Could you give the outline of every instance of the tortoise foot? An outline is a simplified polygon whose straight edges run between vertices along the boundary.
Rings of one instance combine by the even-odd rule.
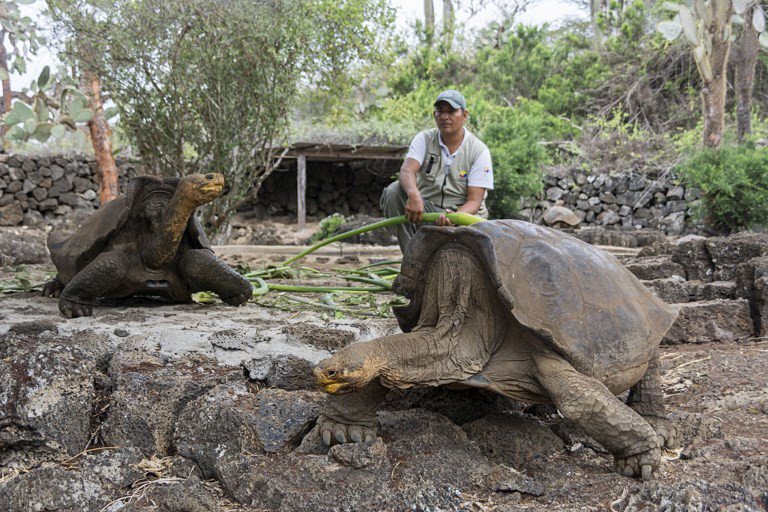
[[[673,422],[666,418],[662,417],[644,416],[644,418],[652,427],[656,433],[658,440],[660,446],[665,449],[671,450],[678,447],[677,430]]]
[[[650,450],[624,458],[618,457],[615,458],[614,466],[617,472],[624,476],[631,477],[638,477],[643,480],[647,480],[651,479],[653,472],[658,468],[661,458],[660,448],[652,448]]]
[[[220,297],[222,301],[229,305],[234,306],[239,306],[244,304],[248,302],[252,295],[250,291],[246,293],[241,293],[227,297]]]
[[[77,302],[64,298],[60,298],[59,303],[59,309],[64,316],[68,318],[74,318],[93,315],[93,308],[91,304],[85,304]]]
[[[54,297],[58,298],[64,288],[64,285],[57,277],[49,281],[44,284],[41,294],[44,297]]]
[[[335,444],[366,442],[374,440],[376,436],[376,430],[375,426],[362,425],[356,424],[345,424],[322,415],[318,418],[316,428],[322,438],[324,445],[331,446]]]

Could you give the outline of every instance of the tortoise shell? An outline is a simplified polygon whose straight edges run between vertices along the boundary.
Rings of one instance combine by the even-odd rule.
[[[535,332],[547,346],[565,358],[579,371],[592,373],[600,368],[629,367],[637,361],[647,361],[677,316],[677,308],[662,302],[613,256],[595,247],[559,231],[518,220],[494,220],[457,228],[425,227],[419,230],[409,245],[401,267],[401,273],[393,284],[393,291],[412,300],[409,305],[395,309],[395,315],[402,330],[408,333],[418,322],[426,272],[435,251],[444,244],[453,243],[460,244],[472,252],[483,266],[501,301],[518,322]]]
[[[150,202],[168,203],[173,195],[180,180],[176,178],[160,178],[149,176],[131,178],[126,194],[107,203],[82,223],[80,227],[72,234],[52,232],[47,241],[48,248],[61,280],[67,282],[103,252],[110,249],[129,219],[143,217]],[[182,247],[195,248],[211,248],[198,219],[193,215],[189,219],[184,236]],[[152,237],[152,232],[145,230],[136,230],[128,243],[121,244],[123,250],[140,250],[145,244],[141,237]]]

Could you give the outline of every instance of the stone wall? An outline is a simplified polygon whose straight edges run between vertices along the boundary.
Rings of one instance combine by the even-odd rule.
[[[306,215],[320,219],[338,212],[346,216],[352,214],[363,214],[380,217],[379,201],[382,191],[397,175],[400,165],[399,161],[367,161],[363,162],[341,163],[307,162]],[[244,209],[253,209],[257,217],[276,215],[295,215],[297,211],[297,197],[296,166],[292,164],[289,168],[274,172],[263,183],[258,193],[255,203],[244,205]]]
[[[95,158],[88,156],[38,156],[12,155],[0,153],[0,226],[55,224],[58,220],[71,217],[75,210],[78,214],[89,213],[99,206],[98,187],[99,189]],[[142,173],[140,165],[135,162],[125,161],[118,161],[120,189],[124,191],[127,179]]]
[[[582,169],[550,169],[544,179],[542,199],[524,201],[520,217],[542,224],[544,212],[553,205],[561,205],[573,211],[580,221],[579,226],[600,226],[630,229],[649,228],[658,229],[669,235],[677,235],[701,232],[703,226],[691,219],[688,207],[700,198],[700,191],[691,188],[687,189],[676,183],[674,176],[669,175],[653,178],[638,174],[592,174]]]
[[[698,200],[700,195],[696,189],[686,189],[668,175],[655,179],[637,174],[592,174],[582,169],[559,168],[548,171],[544,179],[542,198],[523,201],[520,217],[538,223],[544,223],[543,214],[551,206],[560,205],[572,210],[580,226],[601,226],[611,229],[655,228],[669,235],[701,233],[703,226],[694,222],[689,215],[689,206]],[[96,164],[91,156],[54,156],[46,157],[0,154],[0,226],[51,224],[62,218],[71,219],[74,210],[78,217],[91,213],[99,204]],[[348,163],[308,162],[306,201],[307,215],[312,218],[321,219],[334,213],[380,216],[379,199],[383,188],[393,180],[399,168],[399,162],[368,161]],[[296,169],[293,163],[289,168],[275,172],[264,181],[256,198],[242,206],[239,210],[253,212],[253,217],[294,216],[297,210]],[[135,162],[118,161],[122,191],[126,179],[142,173],[141,166]]]

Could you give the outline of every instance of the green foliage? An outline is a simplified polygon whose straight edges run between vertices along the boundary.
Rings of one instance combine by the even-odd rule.
[[[494,89],[507,104],[512,104],[517,96],[536,99],[539,89],[551,73],[555,56],[553,48],[546,43],[548,28],[545,24],[543,27],[517,25],[513,30],[505,32],[501,37],[500,46],[480,48],[477,55],[480,78],[485,84],[494,84]]]
[[[70,79],[60,72],[53,81],[49,67],[45,66],[37,80],[33,80],[31,86],[18,96],[11,109],[3,118],[3,125],[10,128],[6,135],[9,140],[20,142],[32,140],[45,143],[52,137],[60,139],[70,130],[85,143],[85,135],[76,129],[78,124],[86,123],[95,115],[88,105],[88,99],[73,83]]]
[[[339,213],[335,213],[326,217],[320,221],[319,227],[319,231],[313,234],[311,240],[313,243],[328,238],[333,235],[338,228],[345,223],[345,217]]]
[[[636,56],[642,42],[646,29],[647,12],[644,0],[635,0],[627,3],[614,1],[608,2],[604,11],[600,12],[597,17],[598,26],[606,37],[604,44],[606,49],[611,52],[628,56]]]
[[[277,2],[182,0],[168,2],[153,0],[102,2],[98,0],[59,0],[55,3],[59,30],[69,34],[69,41],[78,47],[76,55],[102,78],[104,87],[120,109],[122,127],[151,173],[169,176],[210,169],[223,173],[230,191],[205,209],[205,220],[210,232],[221,228],[239,203],[257,187],[270,171],[278,142],[287,132],[288,113],[297,100],[300,82],[312,82],[327,90],[343,83],[348,65],[375,54],[382,25],[392,18],[384,0]]]
[[[720,149],[705,149],[695,154],[683,165],[676,170],[687,185],[700,189],[704,195],[700,214],[708,225],[720,231],[731,232],[746,228],[768,225],[768,150],[751,146],[737,146]]]
[[[546,113],[543,105],[537,102],[521,100],[515,109],[504,109],[498,118],[490,122],[482,132],[482,138],[491,151],[494,167],[494,190],[489,193],[487,202],[492,218],[509,218],[519,210],[519,199],[532,196],[541,191],[542,167],[550,158],[546,149],[541,143],[544,139],[559,137],[567,134],[570,130],[563,122]]]

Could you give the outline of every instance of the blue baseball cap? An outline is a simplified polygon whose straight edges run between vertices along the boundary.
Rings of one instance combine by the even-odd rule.
[[[436,106],[440,102],[446,102],[451,105],[454,109],[458,109],[467,110],[467,106],[465,98],[462,94],[455,90],[447,90],[440,93],[435,101],[434,106]]]

